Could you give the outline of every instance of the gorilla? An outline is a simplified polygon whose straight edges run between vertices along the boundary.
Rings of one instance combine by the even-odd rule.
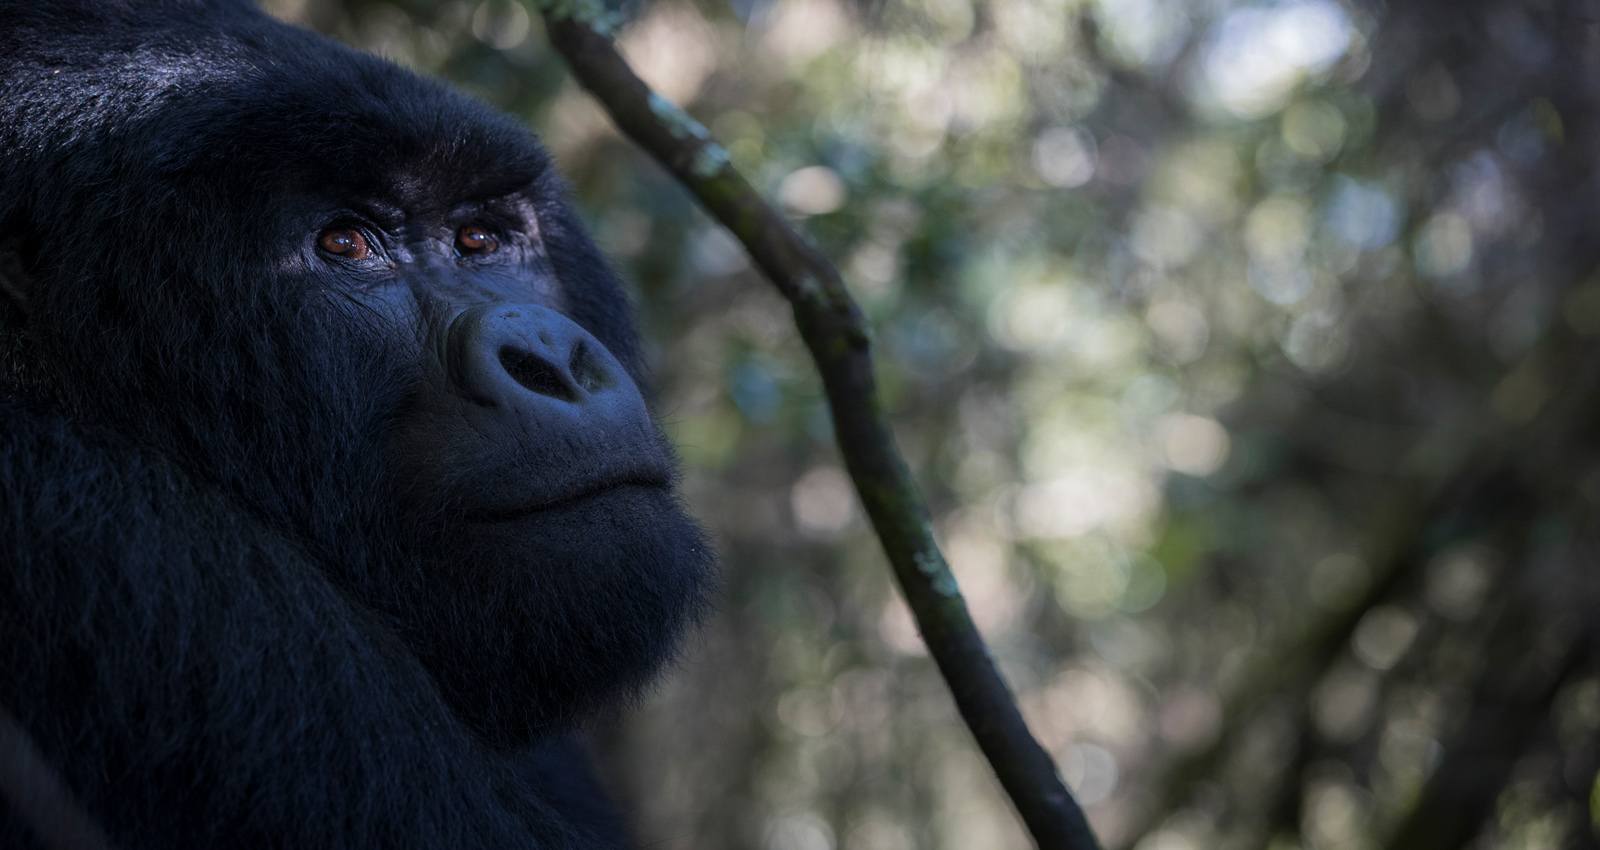
[[[616,846],[620,832],[577,739],[582,720],[640,694],[706,606],[713,556],[677,493],[675,460],[642,397],[640,348],[624,291],[575,215],[566,185],[528,129],[443,85],[267,17],[246,0],[0,0],[0,729],[0,845],[9,846],[558,848]]]

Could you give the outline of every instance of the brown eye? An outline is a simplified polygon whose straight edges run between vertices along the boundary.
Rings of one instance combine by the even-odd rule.
[[[319,246],[328,253],[354,260],[361,260],[370,257],[370,250],[364,235],[359,231],[352,228],[330,228],[322,233],[318,239]]]
[[[491,253],[497,249],[498,245],[496,238],[481,226],[469,225],[459,229],[456,238],[456,248],[462,254],[486,254]]]

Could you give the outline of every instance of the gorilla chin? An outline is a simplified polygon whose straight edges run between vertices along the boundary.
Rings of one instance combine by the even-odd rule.
[[[458,533],[443,533],[428,548],[437,554],[414,573],[420,587],[390,597],[405,603],[388,612],[402,637],[436,679],[445,698],[481,739],[499,750],[522,748],[594,711],[635,700],[676,653],[686,628],[698,624],[707,609],[714,557],[701,529],[686,513],[677,494],[667,486],[626,483],[593,491],[515,516],[452,525]],[[499,683],[494,689],[465,687],[485,679]],[[471,668],[459,664],[460,658],[478,659]]]

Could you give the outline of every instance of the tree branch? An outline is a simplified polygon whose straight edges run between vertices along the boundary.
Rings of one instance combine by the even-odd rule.
[[[1495,810],[1495,801],[1513,776],[1513,768],[1534,739],[1561,686],[1583,671],[1593,652],[1594,635],[1588,627],[1551,635],[1540,612],[1520,598],[1514,598],[1487,643],[1488,653],[1468,711],[1410,812],[1385,846],[1393,850],[1458,850],[1472,841]]]
[[[975,627],[956,582],[934,540],[926,506],[894,442],[878,396],[867,325],[834,266],[732,167],[727,153],[700,124],[639,79],[616,50],[609,33],[615,21],[593,0],[540,0],[540,6],[552,44],[566,58],[576,78],[602,103],[621,130],[670,170],[745,247],[757,265],[792,305],[796,324],[817,365],[830,406],[841,453],[932,656],[948,684],[960,712],[1039,847],[1048,850],[1095,850],[1097,842],[1046,751],[1031,737],[1013,697]]]

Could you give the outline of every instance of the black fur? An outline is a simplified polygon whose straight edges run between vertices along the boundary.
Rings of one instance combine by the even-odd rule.
[[[562,183],[527,130],[442,86],[224,0],[0,0],[0,720],[9,712],[114,847],[583,847],[615,845],[617,834],[571,732],[574,722],[645,687],[703,607],[710,554],[673,492],[671,455],[639,401],[637,340],[620,286],[574,216]],[[365,261],[327,254],[317,237],[330,228],[357,228],[375,252]],[[501,249],[483,256],[450,252],[463,222],[493,229]],[[14,804],[0,810],[0,841],[19,841],[41,824]]]

